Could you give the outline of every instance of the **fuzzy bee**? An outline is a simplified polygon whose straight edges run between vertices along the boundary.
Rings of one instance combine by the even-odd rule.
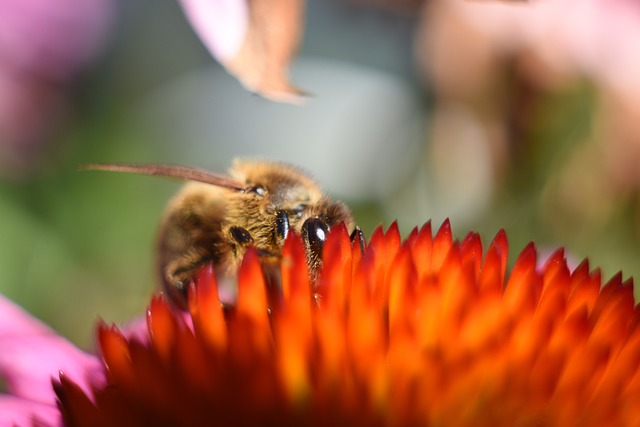
[[[185,309],[188,284],[200,267],[207,263],[213,263],[218,276],[223,278],[234,277],[247,247],[252,246],[256,248],[264,265],[272,264],[280,258],[285,238],[292,229],[299,234],[304,242],[310,275],[313,280],[322,262],[322,251],[327,232],[342,221],[362,247],[363,239],[360,229],[355,226],[349,209],[343,202],[331,200],[313,179],[297,168],[287,164],[255,160],[235,160],[226,176],[200,169],[173,165],[153,164],[86,164],[83,169],[124,172],[171,177],[189,181],[167,205],[160,227],[157,252],[158,270],[161,282],[171,301]]]

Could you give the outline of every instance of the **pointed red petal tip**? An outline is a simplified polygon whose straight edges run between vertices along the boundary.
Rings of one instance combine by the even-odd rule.
[[[219,304],[219,297],[217,280],[215,274],[213,264],[209,263],[199,269],[192,283],[195,292],[189,292],[189,297],[195,300],[189,300],[190,306],[189,304],[190,309],[197,309],[196,300],[198,304]]]
[[[381,256],[386,257],[393,256],[400,246],[401,238],[398,226],[395,220],[385,231],[382,225],[377,226],[374,230],[369,240],[368,248],[375,248],[374,250],[381,253]]]
[[[395,254],[400,246],[401,242],[401,237],[397,221],[393,221],[387,230],[385,234],[385,238],[387,243],[387,256],[391,256]]]
[[[516,260],[516,262],[512,271],[511,275],[512,279],[514,275],[518,276],[522,274],[528,274],[530,271],[535,269],[537,262],[537,251],[534,243],[530,242],[522,251]]]
[[[218,290],[217,281],[212,264],[210,263],[201,268],[197,273],[195,279],[189,283],[188,302],[189,312],[194,319],[203,316],[207,316],[211,311],[216,309],[221,304]]]
[[[573,271],[572,277],[573,276],[579,278],[585,277],[589,275],[590,271],[590,266],[588,258],[585,258]]]
[[[460,250],[462,258],[462,263],[474,272],[476,278],[478,277],[482,263],[483,251],[481,239],[478,233],[472,232],[466,236],[461,245]]]
[[[440,269],[451,247],[453,239],[452,238],[452,232],[449,220],[447,217],[444,221],[433,239],[433,251],[431,268],[435,271]]]
[[[114,325],[110,326],[99,322],[97,330],[97,339],[99,348],[109,377],[114,378],[125,378],[130,380],[134,375],[130,351],[126,339],[120,330]]]
[[[562,265],[566,265],[565,251],[564,248],[558,248],[548,256],[543,265],[542,268],[543,271],[547,271],[551,269],[555,269]]]
[[[569,270],[564,250],[563,248],[558,248],[543,261],[543,266],[538,270],[543,274],[545,289],[554,278],[560,275],[563,277],[568,279],[569,275]]]
[[[369,241],[369,245],[370,247],[374,245],[376,246],[381,245],[380,241],[383,241],[384,235],[384,233],[382,225],[378,225],[374,230],[371,235]]]
[[[285,301],[301,292],[309,294],[309,275],[306,260],[306,255],[303,241],[299,235],[292,232],[287,237],[283,246],[281,268],[282,283],[281,283],[283,299]]]
[[[495,250],[501,261],[501,265],[503,276],[505,275],[508,258],[508,241],[506,233],[504,229],[500,229],[492,241],[491,245],[489,250]]]
[[[421,239],[425,239],[427,235],[430,241],[431,239],[432,241],[432,225],[431,220],[429,220],[421,226],[418,230],[418,234],[417,238],[416,243]]]
[[[462,260],[460,246],[457,242],[453,242],[447,256],[443,262],[439,275],[440,282],[448,285],[443,287],[443,298],[442,311],[447,313],[453,319],[458,319],[475,297],[476,299],[475,284],[475,275],[470,277],[462,267]]]
[[[345,224],[342,222],[331,228],[324,245],[323,256],[323,265],[330,265],[331,263],[344,261],[345,257],[351,256],[351,244],[349,234]]]
[[[65,425],[92,425],[96,426],[105,425],[96,410],[94,404],[81,388],[61,371],[57,380],[52,380],[52,386],[59,400],[60,411]],[[40,425],[36,421],[31,425]]]
[[[564,255],[564,250],[560,248],[547,258],[542,269],[543,281],[543,287],[541,299],[543,301],[550,298],[559,298],[563,301],[566,301],[569,294],[570,282],[570,274],[566,259]]]
[[[409,246],[413,246],[414,245],[419,233],[419,229],[416,225],[411,231],[405,240],[405,241]]]
[[[536,269],[537,257],[537,251],[532,241],[526,246],[518,257],[512,271],[504,292],[504,298],[503,303],[508,312],[514,315],[518,315],[523,312],[528,313],[536,307],[540,297],[542,288],[542,280]]]
[[[324,246],[323,253],[323,266],[315,289],[317,301],[321,303],[324,308],[340,309],[345,305],[351,286],[352,262],[353,250],[348,232],[345,225],[342,223],[331,229]]]
[[[416,237],[411,243],[413,259],[417,271],[419,281],[430,273],[432,249],[433,245],[431,222],[427,221],[419,230]]]
[[[258,254],[256,248],[250,247],[245,254],[238,273],[238,286],[237,309],[238,314],[246,316],[254,321],[261,323],[268,322],[267,312],[268,308],[266,286]]]
[[[217,349],[225,346],[227,341],[226,329],[222,304],[218,292],[217,280],[211,263],[199,270],[194,282],[190,283],[189,296],[189,309],[196,334],[201,337],[206,345],[213,349]]]
[[[506,241],[502,237],[505,233],[501,230],[502,234],[499,233],[489,246],[480,270],[478,281],[478,287],[481,293],[488,295],[497,295],[502,293],[504,287],[506,270],[507,254],[505,249]]]
[[[175,343],[178,326],[178,317],[173,313],[171,308],[162,294],[153,297],[147,313],[147,323],[151,341],[164,361],[168,360]]]

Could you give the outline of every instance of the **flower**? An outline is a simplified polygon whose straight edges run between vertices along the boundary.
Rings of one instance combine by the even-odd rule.
[[[10,394],[0,396],[0,425],[30,425],[39,422],[45,425],[59,425],[61,420],[60,413],[56,405],[56,397],[51,384],[51,378],[57,378],[60,372],[74,381],[80,389],[90,392],[90,384],[97,387],[105,384],[103,367],[98,358],[80,350],[63,338],[58,336],[49,328],[6,299],[0,297],[0,375],[5,378]]]
[[[117,6],[114,0],[88,0],[84,1],[62,0],[54,2],[46,0],[5,0],[0,3],[0,172],[24,173],[44,158],[44,148],[53,140],[52,135],[68,112],[70,106],[69,97],[74,80],[91,62],[101,50],[108,37]]]
[[[304,4],[303,0],[271,0],[267,1],[225,0],[181,0],[181,4],[187,17],[205,45],[216,59],[248,89],[274,101],[301,103],[304,93],[290,83],[288,73],[289,64],[299,45],[303,30],[303,20]]]
[[[283,249],[281,287],[275,288],[265,283],[257,253],[249,249],[239,270],[237,300],[231,305],[221,305],[212,266],[201,270],[191,288],[188,314],[175,311],[161,295],[152,300],[147,315],[148,338],[129,338],[115,326],[98,325],[97,339],[104,368],[104,380],[90,381],[89,390],[63,371],[53,384],[66,425],[444,425],[473,426],[528,425],[563,426],[640,425],[640,317],[634,301],[632,282],[617,274],[603,287],[599,270],[591,271],[587,260],[570,273],[561,249],[552,254],[541,268],[533,244],[526,246],[507,275],[507,235],[500,230],[484,254],[478,233],[470,233],[460,242],[454,240],[447,220],[433,237],[430,222],[402,241],[395,222],[386,232],[377,228],[364,252],[351,244],[345,226],[334,227],[325,244],[322,270],[314,288],[309,285],[303,244],[296,235],[288,238]]]
[[[546,143],[555,148],[548,164],[556,165],[544,178],[541,203],[544,219],[550,227],[560,229],[569,235],[586,235],[606,222],[615,223],[615,216],[640,189],[637,161],[640,156],[640,144],[635,142],[639,132],[640,102],[640,49],[637,41],[640,37],[640,3],[634,0],[576,0],[498,1],[436,0],[426,2],[421,13],[415,51],[423,76],[435,93],[434,113],[430,119],[429,158],[433,159],[431,182],[474,182],[475,186],[439,188],[441,193],[466,202],[460,210],[466,212],[484,210],[493,189],[502,187],[496,180],[513,181],[513,172],[535,156],[521,154],[543,149]],[[558,132],[550,117],[566,114],[567,109],[579,115],[564,119],[564,123],[578,123],[571,134]],[[467,162],[450,152],[467,152],[475,162]],[[567,101],[580,98],[579,108],[568,107]],[[559,144],[568,144],[562,153],[555,149]],[[450,216],[457,202],[445,209]]]

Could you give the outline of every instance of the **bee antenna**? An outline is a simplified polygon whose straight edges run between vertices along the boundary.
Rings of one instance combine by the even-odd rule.
[[[184,180],[201,182],[241,192],[245,192],[249,189],[237,181],[225,176],[214,173],[203,169],[169,164],[148,164],[126,163],[92,163],[79,166],[78,170],[86,170],[109,171],[141,174],[145,175],[162,176]]]

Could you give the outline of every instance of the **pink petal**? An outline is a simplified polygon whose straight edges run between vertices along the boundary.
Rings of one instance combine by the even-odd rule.
[[[14,396],[4,395],[0,395],[0,426],[18,426],[45,425],[58,426],[62,425],[60,413],[57,407],[52,405],[28,401]]]
[[[248,6],[246,0],[180,0],[185,13],[204,44],[221,63],[225,64],[237,54],[243,42],[248,25],[249,17]]]
[[[270,100],[298,104],[304,101],[305,93],[289,82],[289,65],[298,48],[303,30],[304,0],[198,0],[181,0],[184,11],[203,42],[219,62],[248,89]]]
[[[57,377],[61,371],[82,388],[85,392],[90,394],[90,384],[103,384],[105,380],[100,361],[96,356],[83,352],[65,339],[57,335],[48,327],[5,298],[0,295],[0,371],[7,381],[10,393],[17,397],[55,407],[56,399],[50,380]]]

